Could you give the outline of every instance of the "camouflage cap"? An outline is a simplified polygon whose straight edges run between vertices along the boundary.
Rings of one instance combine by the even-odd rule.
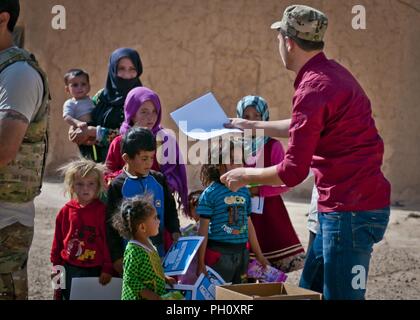
[[[311,7],[303,5],[291,5],[285,9],[282,20],[274,23],[271,25],[271,29],[281,29],[288,35],[304,40],[315,42],[320,42],[322,41],[328,25],[328,19],[326,15],[320,11]]]

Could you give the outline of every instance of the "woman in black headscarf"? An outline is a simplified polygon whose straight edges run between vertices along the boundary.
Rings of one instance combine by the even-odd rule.
[[[77,129],[70,132],[70,139],[74,142],[80,144],[93,144],[88,141],[94,141],[94,147],[85,149],[84,156],[98,162],[104,162],[111,142],[119,133],[120,126],[124,120],[124,105],[125,99],[129,91],[136,87],[143,86],[139,78],[143,71],[141,61],[138,52],[130,48],[120,48],[113,52],[110,58],[106,87],[98,92],[92,99],[95,106],[92,112],[92,121],[87,129]]]

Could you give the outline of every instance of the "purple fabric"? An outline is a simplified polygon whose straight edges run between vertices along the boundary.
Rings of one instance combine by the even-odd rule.
[[[274,139],[270,139],[269,142],[271,150],[269,154],[271,159],[267,159],[274,165],[280,163],[284,158],[285,153],[281,142]],[[268,186],[262,185],[264,186],[259,186],[259,197],[271,197],[280,195],[290,190],[289,188],[284,185],[282,186],[272,186],[266,185]],[[252,167],[256,167],[256,164],[261,162],[261,159],[266,160],[262,157],[268,156],[264,152],[264,148],[260,148],[257,152],[257,155],[254,157],[250,157],[246,162],[247,166]],[[265,144],[264,147],[268,148],[268,144]]]
[[[151,101],[155,107],[157,112],[157,120],[151,131],[155,137],[159,134],[165,144],[169,139],[173,139],[167,146],[174,146],[166,151],[164,155],[167,159],[169,152],[175,152],[176,158],[176,164],[173,163],[159,164],[160,170],[166,177],[168,185],[173,193],[173,191],[178,192],[182,206],[186,215],[189,215],[188,198],[188,190],[186,168],[175,137],[164,130],[160,124],[161,122],[161,104],[158,95],[150,89],[145,87],[136,87],[129,92],[125,101],[124,109],[125,119],[120,129],[121,136],[123,135],[134,125],[133,120],[137,112],[143,103],[147,101]]]
[[[156,137],[157,132],[163,128],[160,126],[161,118],[161,105],[160,100],[158,96],[155,92],[150,89],[146,87],[136,87],[129,92],[126,98],[124,106],[124,110],[125,120],[121,126],[120,131],[121,135],[123,135],[134,125],[133,120],[137,112],[143,103],[147,101],[151,101],[155,107],[157,114],[157,120],[154,126],[151,130]]]

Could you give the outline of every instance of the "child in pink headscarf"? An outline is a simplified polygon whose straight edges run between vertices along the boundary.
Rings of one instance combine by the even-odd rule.
[[[163,140],[163,144],[169,147],[164,149],[164,158],[168,159],[167,163],[159,163],[155,157],[152,170],[158,171],[164,174],[171,192],[178,192],[178,203],[182,204],[183,210],[186,215],[189,215],[188,202],[188,191],[186,169],[175,137],[172,135],[161,126],[161,104],[158,95],[150,89],[145,87],[138,87],[133,89],[128,94],[124,106],[124,111],[125,119],[120,129],[120,135],[125,134],[131,127],[136,126],[150,129],[158,140]],[[106,160],[106,165],[112,174],[108,178],[118,175],[125,164],[121,155],[120,146],[122,137],[120,136],[113,140],[110,146]]]

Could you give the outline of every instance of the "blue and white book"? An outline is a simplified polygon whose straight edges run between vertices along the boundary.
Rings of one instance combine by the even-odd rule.
[[[175,291],[179,291],[185,298],[185,300],[215,300],[215,291],[216,286],[226,284],[222,277],[214,270],[206,265],[207,275],[203,274],[200,275],[194,285],[176,284],[172,286],[166,284],[166,289],[168,292]]]
[[[195,255],[196,255],[201,244],[205,237],[199,236],[190,236],[188,237],[183,237],[179,238],[177,242],[174,243],[168,251],[163,261],[163,266],[165,275],[169,276],[184,275],[187,271]]]
[[[225,284],[225,282],[221,276],[214,270],[206,265],[207,275],[201,274],[197,280],[194,286],[193,295],[192,300],[215,300],[215,295],[216,297],[215,291],[216,286],[219,286]]]

